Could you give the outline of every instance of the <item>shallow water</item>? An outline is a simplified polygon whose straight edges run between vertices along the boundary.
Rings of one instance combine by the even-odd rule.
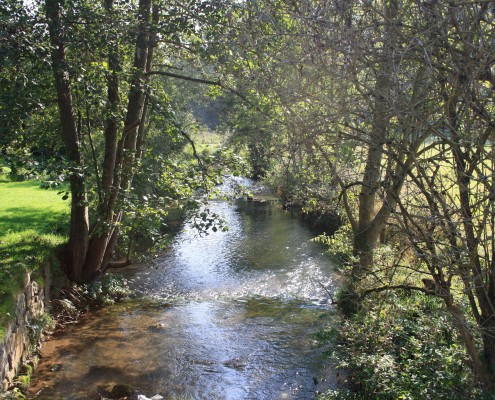
[[[233,204],[218,201],[211,204],[211,209],[226,219],[230,231],[201,236],[188,228],[179,235],[170,252],[151,265],[130,267],[124,272],[132,279],[141,299],[105,308],[45,344],[43,360],[35,378],[31,398],[46,399],[94,399],[117,383],[131,383],[149,397],[157,394],[174,399],[313,399],[321,388],[335,386],[330,375],[322,384],[322,377],[327,374],[322,349],[314,346],[314,335],[329,314],[328,293],[335,289],[330,262],[320,246],[309,241],[314,235],[297,219],[270,202],[237,202]]]

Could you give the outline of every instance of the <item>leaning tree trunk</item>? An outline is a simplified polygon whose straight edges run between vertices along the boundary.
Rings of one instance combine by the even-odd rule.
[[[62,267],[69,278],[74,281],[81,281],[83,274],[83,266],[85,261],[88,245],[89,225],[85,183],[83,173],[83,161],[80,140],[76,122],[69,76],[67,65],[66,54],[63,38],[63,29],[60,16],[61,16],[59,0],[46,0],[46,12],[48,19],[49,34],[52,47],[52,67],[54,72],[62,134],[64,139],[68,160],[72,163],[70,175],[71,209],[69,239],[68,246],[64,249],[61,259]]]
[[[91,281],[104,272],[112,257],[119,233],[119,226],[122,219],[123,213],[119,206],[119,196],[124,195],[130,188],[136,167],[137,159],[137,144],[139,140],[139,134],[145,132],[139,127],[144,124],[143,115],[146,93],[146,80],[143,76],[150,64],[153,44],[150,37],[151,0],[139,0],[138,31],[136,42],[136,48],[133,69],[134,76],[129,93],[126,119],[121,139],[115,144],[114,127],[111,121],[108,122],[106,140],[112,140],[111,147],[109,143],[105,150],[115,161],[105,160],[103,175],[105,179],[103,183],[108,192],[99,208],[100,212],[99,229],[95,229],[91,237],[88,248],[88,255],[85,262],[83,280]],[[118,98],[117,88],[111,86],[116,84],[115,79],[111,77],[109,83],[109,100],[110,104]],[[107,0],[107,9],[111,13],[112,2]],[[113,178],[109,187],[110,177]],[[114,56],[111,51],[110,57]]]
[[[124,128],[120,140],[118,138],[118,123],[115,119],[115,111],[119,109],[118,48],[116,42],[109,41],[109,59],[108,104],[110,112],[105,133],[105,148],[102,173],[100,203],[96,212],[96,221],[91,230],[89,228],[85,181],[82,172],[84,168],[79,135],[76,122],[63,35],[60,0],[45,0],[52,49],[52,57],[62,130],[65,141],[68,158],[73,163],[73,170],[70,177],[72,201],[69,242],[61,260],[67,275],[72,281],[81,282],[93,280],[102,273],[112,258],[119,234],[119,227],[123,214],[120,204],[121,197],[130,189],[137,162],[137,144],[141,143],[138,136],[144,131],[139,128],[142,122],[146,90],[145,86],[147,77],[143,77],[150,65],[153,43],[150,36],[151,0],[140,0],[136,33],[136,47],[131,85]],[[105,0],[105,6],[111,19],[113,12],[113,0]],[[158,8],[153,14],[155,24],[158,18]]]
[[[471,203],[472,195],[471,189],[472,185],[472,168],[475,161],[462,151],[460,144],[462,139],[457,136],[456,132],[452,132],[453,144],[452,149],[455,163],[457,184],[459,191],[459,202],[469,262],[471,280],[476,296],[480,312],[478,321],[483,347],[482,358],[484,371],[474,371],[488,392],[495,392],[495,291],[493,285],[493,271],[484,271],[493,267],[489,265],[482,267],[480,244],[475,229],[475,218],[472,211],[474,207]],[[455,111],[451,111],[450,115],[455,115]],[[467,168],[468,163],[471,167]]]

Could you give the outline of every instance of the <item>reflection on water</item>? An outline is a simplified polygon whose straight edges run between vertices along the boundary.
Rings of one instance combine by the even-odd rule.
[[[314,399],[322,373],[323,361],[320,350],[312,346],[312,336],[328,311],[326,293],[322,286],[332,289],[332,278],[329,262],[319,246],[308,241],[312,235],[300,222],[270,203],[244,202],[233,204],[218,202],[212,204],[213,210],[228,221],[230,231],[201,236],[187,230],[179,236],[171,251],[152,266],[131,267],[127,271],[143,300],[117,305],[100,311],[61,336],[46,343],[43,360],[32,393],[39,392],[38,399],[98,398],[98,391],[111,388],[115,383],[130,383],[150,397],[155,394],[174,399]]]
[[[321,254],[322,250],[317,244],[309,242],[313,235],[300,222],[269,202],[239,202],[234,205],[222,202],[212,204],[213,211],[221,215],[228,221],[229,232],[220,232],[200,237],[193,229],[187,230],[179,236],[176,244],[170,253],[158,260],[158,270],[151,268],[139,274],[138,288],[147,296],[166,298],[183,295],[190,297],[196,295],[200,298],[224,296],[236,298],[244,296],[258,296],[276,298],[317,300],[326,299],[326,294],[321,285],[332,286],[327,257]]]

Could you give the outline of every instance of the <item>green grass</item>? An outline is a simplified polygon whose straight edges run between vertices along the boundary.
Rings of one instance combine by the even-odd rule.
[[[214,132],[206,131],[202,131],[192,135],[192,139],[194,140],[196,149],[198,153],[202,153],[204,151],[214,152],[221,148],[225,141],[225,137],[222,135]],[[188,145],[185,151],[192,153],[192,149]]]
[[[65,232],[65,227],[68,214],[68,202],[62,200],[55,190],[47,190],[39,188],[39,182],[33,181],[26,181],[22,182],[16,182],[0,183],[0,238],[8,233],[19,232],[28,229],[32,229],[43,234],[61,234]]]
[[[4,175],[0,177],[0,338],[3,337],[6,324],[13,318],[14,297],[20,290],[28,272],[36,279],[42,278],[39,270],[44,261],[50,257],[57,246],[65,242],[69,216],[69,203],[62,200],[55,190],[45,190],[39,188],[39,181],[10,182]]]

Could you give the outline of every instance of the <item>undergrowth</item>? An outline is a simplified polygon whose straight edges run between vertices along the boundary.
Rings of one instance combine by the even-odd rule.
[[[98,309],[103,306],[128,299],[132,293],[127,281],[122,275],[108,273],[100,279],[87,284],[79,285],[74,285],[58,290],[53,299],[51,313],[52,313],[57,327],[63,329],[65,325],[77,322],[83,314],[90,310]]]
[[[422,287],[421,274],[403,276],[393,267],[396,253],[392,247],[383,247],[375,251],[379,266],[372,273],[361,289],[350,284],[352,263],[357,261],[352,257],[351,230],[344,225],[334,236],[321,236],[316,240],[325,243],[342,264],[339,270],[344,279],[338,299],[342,320],[336,339],[332,339],[334,344],[333,358],[342,376],[346,377],[346,385],[320,396],[318,400],[373,400],[377,399],[392,400],[421,400],[431,399],[468,400],[495,399],[492,395],[484,394],[473,377],[469,364],[469,358],[454,326],[451,315],[446,311],[444,301],[440,298],[417,291],[397,289],[372,291],[365,291],[377,283],[379,287],[391,282],[405,282],[412,286]]]
[[[338,390],[321,397],[321,399],[449,399],[466,400],[483,398],[481,392],[473,381],[467,362],[467,357],[454,329],[450,317],[446,315],[441,300],[419,293],[390,292],[370,295],[357,313],[343,322],[339,335],[339,344],[335,352],[340,367],[349,373],[349,390]]]

